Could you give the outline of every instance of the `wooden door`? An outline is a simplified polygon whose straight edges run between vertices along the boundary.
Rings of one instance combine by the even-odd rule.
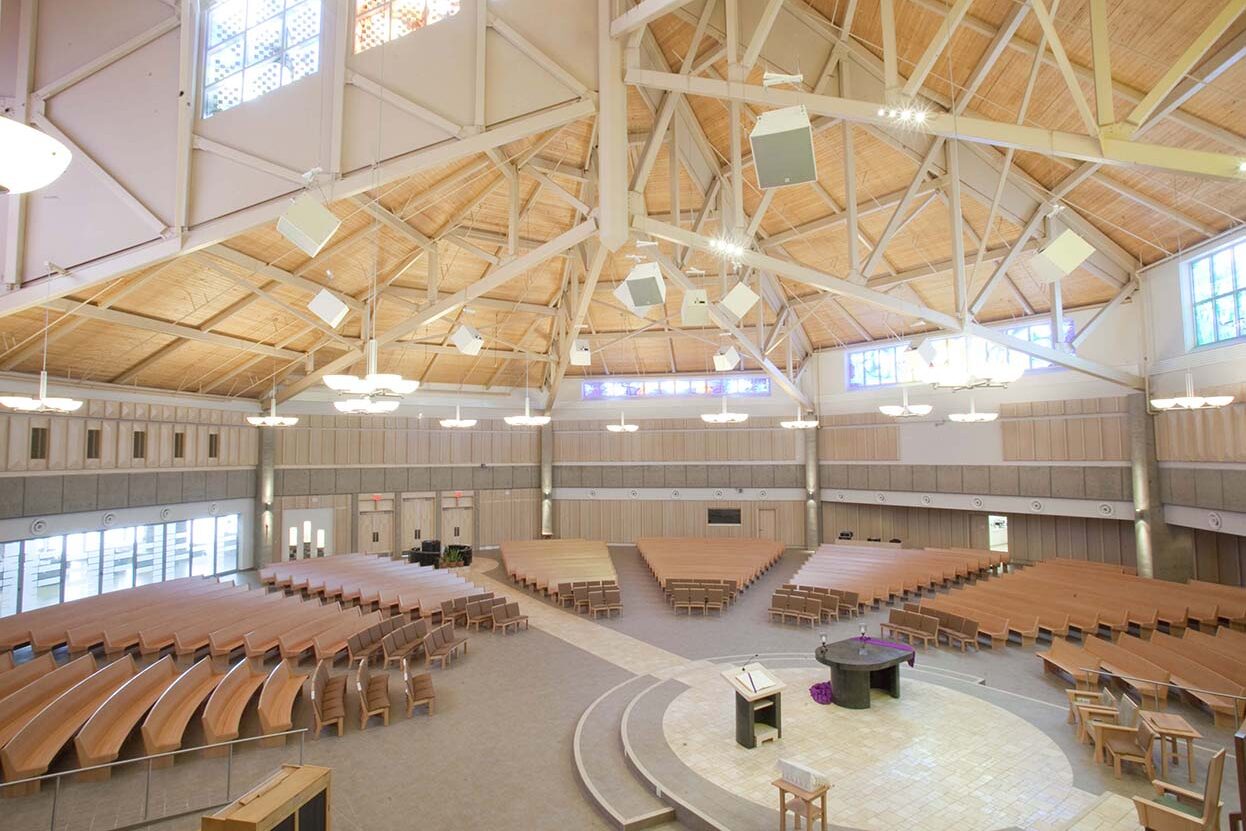
[[[402,498],[400,546],[404,550],[419,549],[423,540],[437,538],[435,523],[433,496],[419,496],[404,494]]]
[[[473,509],[469,507],[453,507],[444,509],[443,513],[442,538],[443,545],[455,544],[472,545],[474,536],[473,531]]]
[[[763,508],[758,510],[758,521],[757,536],[763,539],[778,540],[777,529],[776,509],[771,508]]]
[[[364,553],[380,555],[390,555],[393,547],[393,539],[392,512],[375,511],[359,514],[359,550]]]

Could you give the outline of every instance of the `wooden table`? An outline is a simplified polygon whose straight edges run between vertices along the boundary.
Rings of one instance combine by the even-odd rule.
[[[826,796],[829,786],[823,785],[815,791],[806,791],[780,777],[771,783],[778,789],[780,821],[779,825],[780,831],[786,831],[786,814],[789,808],[787,797],[790,793],[794,798],[791,810],[796,814],[798,826],[800,814],[797,809],[803,807],[807,831],[813,831],[812,819],[820,817],[822,831],[827,831],[827,821]],[[797,799],[804,805],[798,804]],[[819,802],[818,807],[813,804]]]
[[[1194,783],[1193,744],[1195,739],[1202,738],[1201,734],[1179,715],[1172,713],[1141,710],[1138,715],[1160,736],[1161,762],[1161,778],[1167,778],[1167,770],[1170,754],[1174,764],[1179,763],[1178,739],[1184,739],[1186,744],[1188,778],[1190,783]],[[1165,739],[1171,743],[1171,752],[1165,744]]]

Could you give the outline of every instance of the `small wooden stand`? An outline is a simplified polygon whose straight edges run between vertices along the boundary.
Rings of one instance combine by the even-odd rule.
[[[330,769],[316,766],[283,765],[279,771],[236,801],[201,819],[201,831],[331,831],[330,805]]]
[[[781,778],[771,782],[779,791],[780,831],[786,831],[786,814],[790,809],[795,815],[795,827],[800,829],[800,819],[802,812],[805,818],[807,831],[813,831],[813,820],[820,818],[822,831],[827,830],[827,819],[826,796],[829,786],[823,785],[814,791],[807,791]],[[794,799],[788,799],[789,793]]]
[[[754,691],[741,677],[746,673],[759,672],[769,674],[760,663],[752,663],[738,669],[732,668],[721,673],[735,691],[736,727],[736,742],[742,746],[751,749],[762,743],[782,737],[781,711],[781,692],[787,686],[772,675],[773,684]]]

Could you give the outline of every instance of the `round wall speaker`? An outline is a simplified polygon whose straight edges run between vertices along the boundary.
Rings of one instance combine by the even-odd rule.
[[[767,491],[763,489],[759,492],[759,496],[763,498],[767,497]]]
[[[590,490],[589,493],[589,497],[594,499],[597,495],[597,491],[595,490]]]
[[[880,492],[875,495],[876,500],[880,503],[886,503],[886,495]]]
[[[115,513],[110,512],[103,515],[102,520],[102,525],[106,528],[112,527],[116,521],[116,517]]]
[[[1221,530],[1223,522],[1221,515],[1215,512],[1210,512],[1207,517],[1208,525],[1212,530]]]
[[[930,505],[933,503],[933,499],[931,495],[927,494],[923,494],[920,498],[920,501],[925,505]]]
[[[1107,503],[1103,503],[1098,506],[1099,513],[1103,516],[1111,516],[1114,512],[1114,507]]]
[[[209,515],[214,516],[218,515],[219,508],[217,503],[214,502],[209,505],[208,511]]]
[[[975,508],[982,508],[984,503],[980,497],[973,497],[971,500],[971,505]]]
[[[1030,504],[1030,509],[1035,512],[1041,512],[1043,509],[1043,503],[1038,500],[1033,500]]]
[[[48,528],[48,524],[46,520],[42,519],[37,519],[32,522],[30,526],[31,531],[33,534],[40,535],[46,532]]]
[[[172,513],[170,508],[166,507],[161,509],[160,514],[161,518],[166,520],[170,517]]]
[[[638,498],[638,491],[634,489],[630,491],[630,495],[632,499]]]
[[[678,499],[679,497],[679,491],[677,490],[673,490],[671,494],[672,498]]]

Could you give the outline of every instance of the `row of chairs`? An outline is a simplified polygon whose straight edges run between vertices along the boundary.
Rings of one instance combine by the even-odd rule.
[[[949,646],[958,646],[961,652],[966,652],[968,647],[972,645],[975,649],[979,648],[978,640],[979,628],[977,621],[939,609],[935,609],[923,604],[905,602],[904,611],[918,613],[935,618],[938,622],[937,635],[946,638]]]
[[[779,618],[780,622],[786,623],[790,620],[798,624],[808,622],[811,628],[823,621],[839,619],[838,598],[816,595],[812,593],[779,590],[774,593],[768,613],[770,619]]]
[[[504,598],[493,598],[468,605],[467,625],[470,629],[474,624],[478,632],[482,626],[487,625],[495,632],[500,631],[504,634],[511,629],[528,628],[528,615],[521,614],[518,602],[509,602]]]
[[[690,615],[694,609],[701,611],[702,615],[708,614],[709,610],[713,609],[720,614],[729,602],[726,587],[720,586],[677,587],[670,593],[670,600],[676,616],[682,608]]]
[[[578,613],[586,613],[596,617],[601,614],[609,615],[615,612],[621,613],[623,606],[621,599],[621,590],[611,581],[599,581],[599,586],[576,586],[571,590],[571,594],[564,594],[560,587],[558,598],[560,605],[569,606]]]
[[[555,594],[555,600],[560,607],[570,607],[578,612],[590,612],[590,593],[595,592],[613,591],[618,595],[620,591],[615,580],[563,582],[558,584]],[[621,600],[617,606],[621,610]]]
[[[739,588],[738,581],[731,579],[672,579],[667,581],[663,588],[667,603],[673,603],[675,590],[680,589],[721,589],[724,594],[724,600],[727,605],[734,603],[739,594]]]
[[[881,636],[897,638],[914,646],[920,643],[923,648],[934,642],[937,646],[939,630],[939,621],[937,617],[903,609],[891,608],[889,612],[888,620],[879,624]]]
[[[335,727],[339,736],[343,736],[346,714],[346,693],[351,673],[333,674],[328,660],[321,660],[313,673],[310,693],[313,738],[318,739],[326,727]],[[381,718],[384,725],[389,725],[390,709],[389,672],[374,673],[366,659],[361,659],[355,667],[354,684],[359,701],[360,730],[366,729],[368,721],[375,716]],[[434,714],[436,697],[431,674],[415,672],[412,663],[406,658],[402,658],[401,665],[407,716],[411,718],[417,706],[427,706],[429,715]]]
[[[799,592],[808,593],[823,596],[830,595],[838,598],[838,607],[841,615],[851,617],[856,616],[860,613],[862,604],[858,593],[837,588],[800,584],[787,583],[781,586],[780,591]]]
[[[468,606],[471,604],[494,599],[494,592],[482,592],[441,602],[441,623],[451,622],[467,624],[468,616]]]

